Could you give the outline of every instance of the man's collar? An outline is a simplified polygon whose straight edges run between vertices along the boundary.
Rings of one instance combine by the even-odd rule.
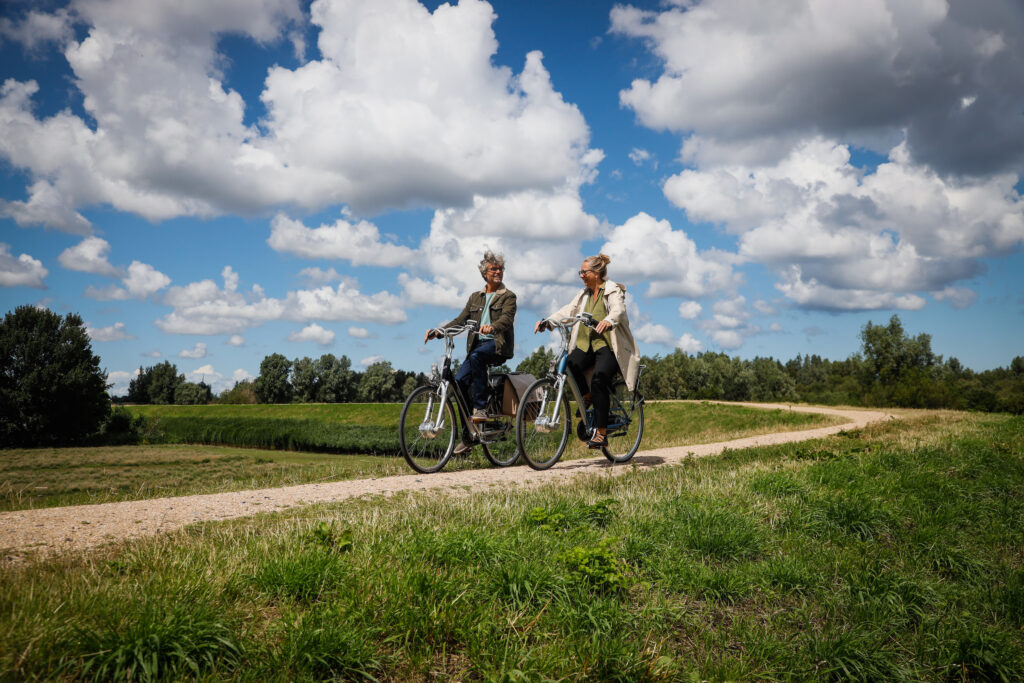
[[[493,292],[495,294],[499,293],[506,290],[506,288],[503,283],[498,289]],[[486,290],[486,284],[485,287],[480,290],[479,291],[485,295],[489,294]]]

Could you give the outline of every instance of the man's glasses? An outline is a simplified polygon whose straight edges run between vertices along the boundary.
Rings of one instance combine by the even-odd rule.
[[[503,272],[505,268],[499,267],[489,267],[487,272],[498,273]]]

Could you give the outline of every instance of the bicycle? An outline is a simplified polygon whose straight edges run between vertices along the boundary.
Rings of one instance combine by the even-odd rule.
[[[572,421],[569,392],[577,407],[585,406],[583,395],[572,374],[567,371],[567,361],[572,327],[578,322],[592,328],[597,326],[591,314],[583,313],[560,321],[544,320],[544,326],[559,331],[561,338],[561,347],[545,376],[538,379],[528,387],[518,407],[516,418],[516,438],[519,451],[528,465],[537,470],[548,469],[559,460],[566,448]],[[639,382],[645,366],[641,365],[638,370],[635,387],[631,392],[620,376],[612,387],[605,446],[600,449],[604,456],[613,463],[624,463],[631,459],[639,448],[644,429],[644,398],[639,392]],[[581,419],[577,426],[577,437],[582,441],[588,441],[595,433],[593,407],[575,413]]]
[[[452,457],[461,426],[461,438],[472,444],[480,444],[487,459],[496,466],[505,467],[512,465],[519,458],[514,435],[514,416],[502,414],[502,397],[496,395],[494,384],[489,381],[488,418],[486,422],[474,423],[466,417],[472,414],[471,403],[464,394],[451,369],[451,360],[455,344],[454,337],[476,328],[476,321],[469,321],[465,325],[434,329],[434,336],[445,339],[445,353],[441,370],[434,366],[429,384],[415,388],[404,403],[399,422],[399,439],[401,452],[410,466],[418,472],[426,474],[440,471]]]

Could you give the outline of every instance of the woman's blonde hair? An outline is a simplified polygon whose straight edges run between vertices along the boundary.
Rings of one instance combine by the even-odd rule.
[[[600,252],[598,255],[589,257],[583,260],[586,266],[597,273],[602,280],[606,280],[607,270],[607,266],[610,262],[610,257]]]

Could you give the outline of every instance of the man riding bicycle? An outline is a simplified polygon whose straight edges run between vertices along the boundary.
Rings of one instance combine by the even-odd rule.
[[[467,337],[467,355],[460,368],[455,380],[460,384],[464,394],[472,403],[471,422],[480,423],[487,421],[487,367],[505,362],[514,355],[514,320],[517,306],[516,295],[503,285],[505,263],[503,255],[486,251],[479,265],[479,270],[485,282],[484,288],[471,294],[462,312],[454,319],[441,327],[463,326],[469,319],[478,322],[477,330],[469,333]],[[472,445],[464,438],[455,450],[454,454],[463,454],[471,449]],[[425,332],[424,342],[434,336],[434,329]]]

